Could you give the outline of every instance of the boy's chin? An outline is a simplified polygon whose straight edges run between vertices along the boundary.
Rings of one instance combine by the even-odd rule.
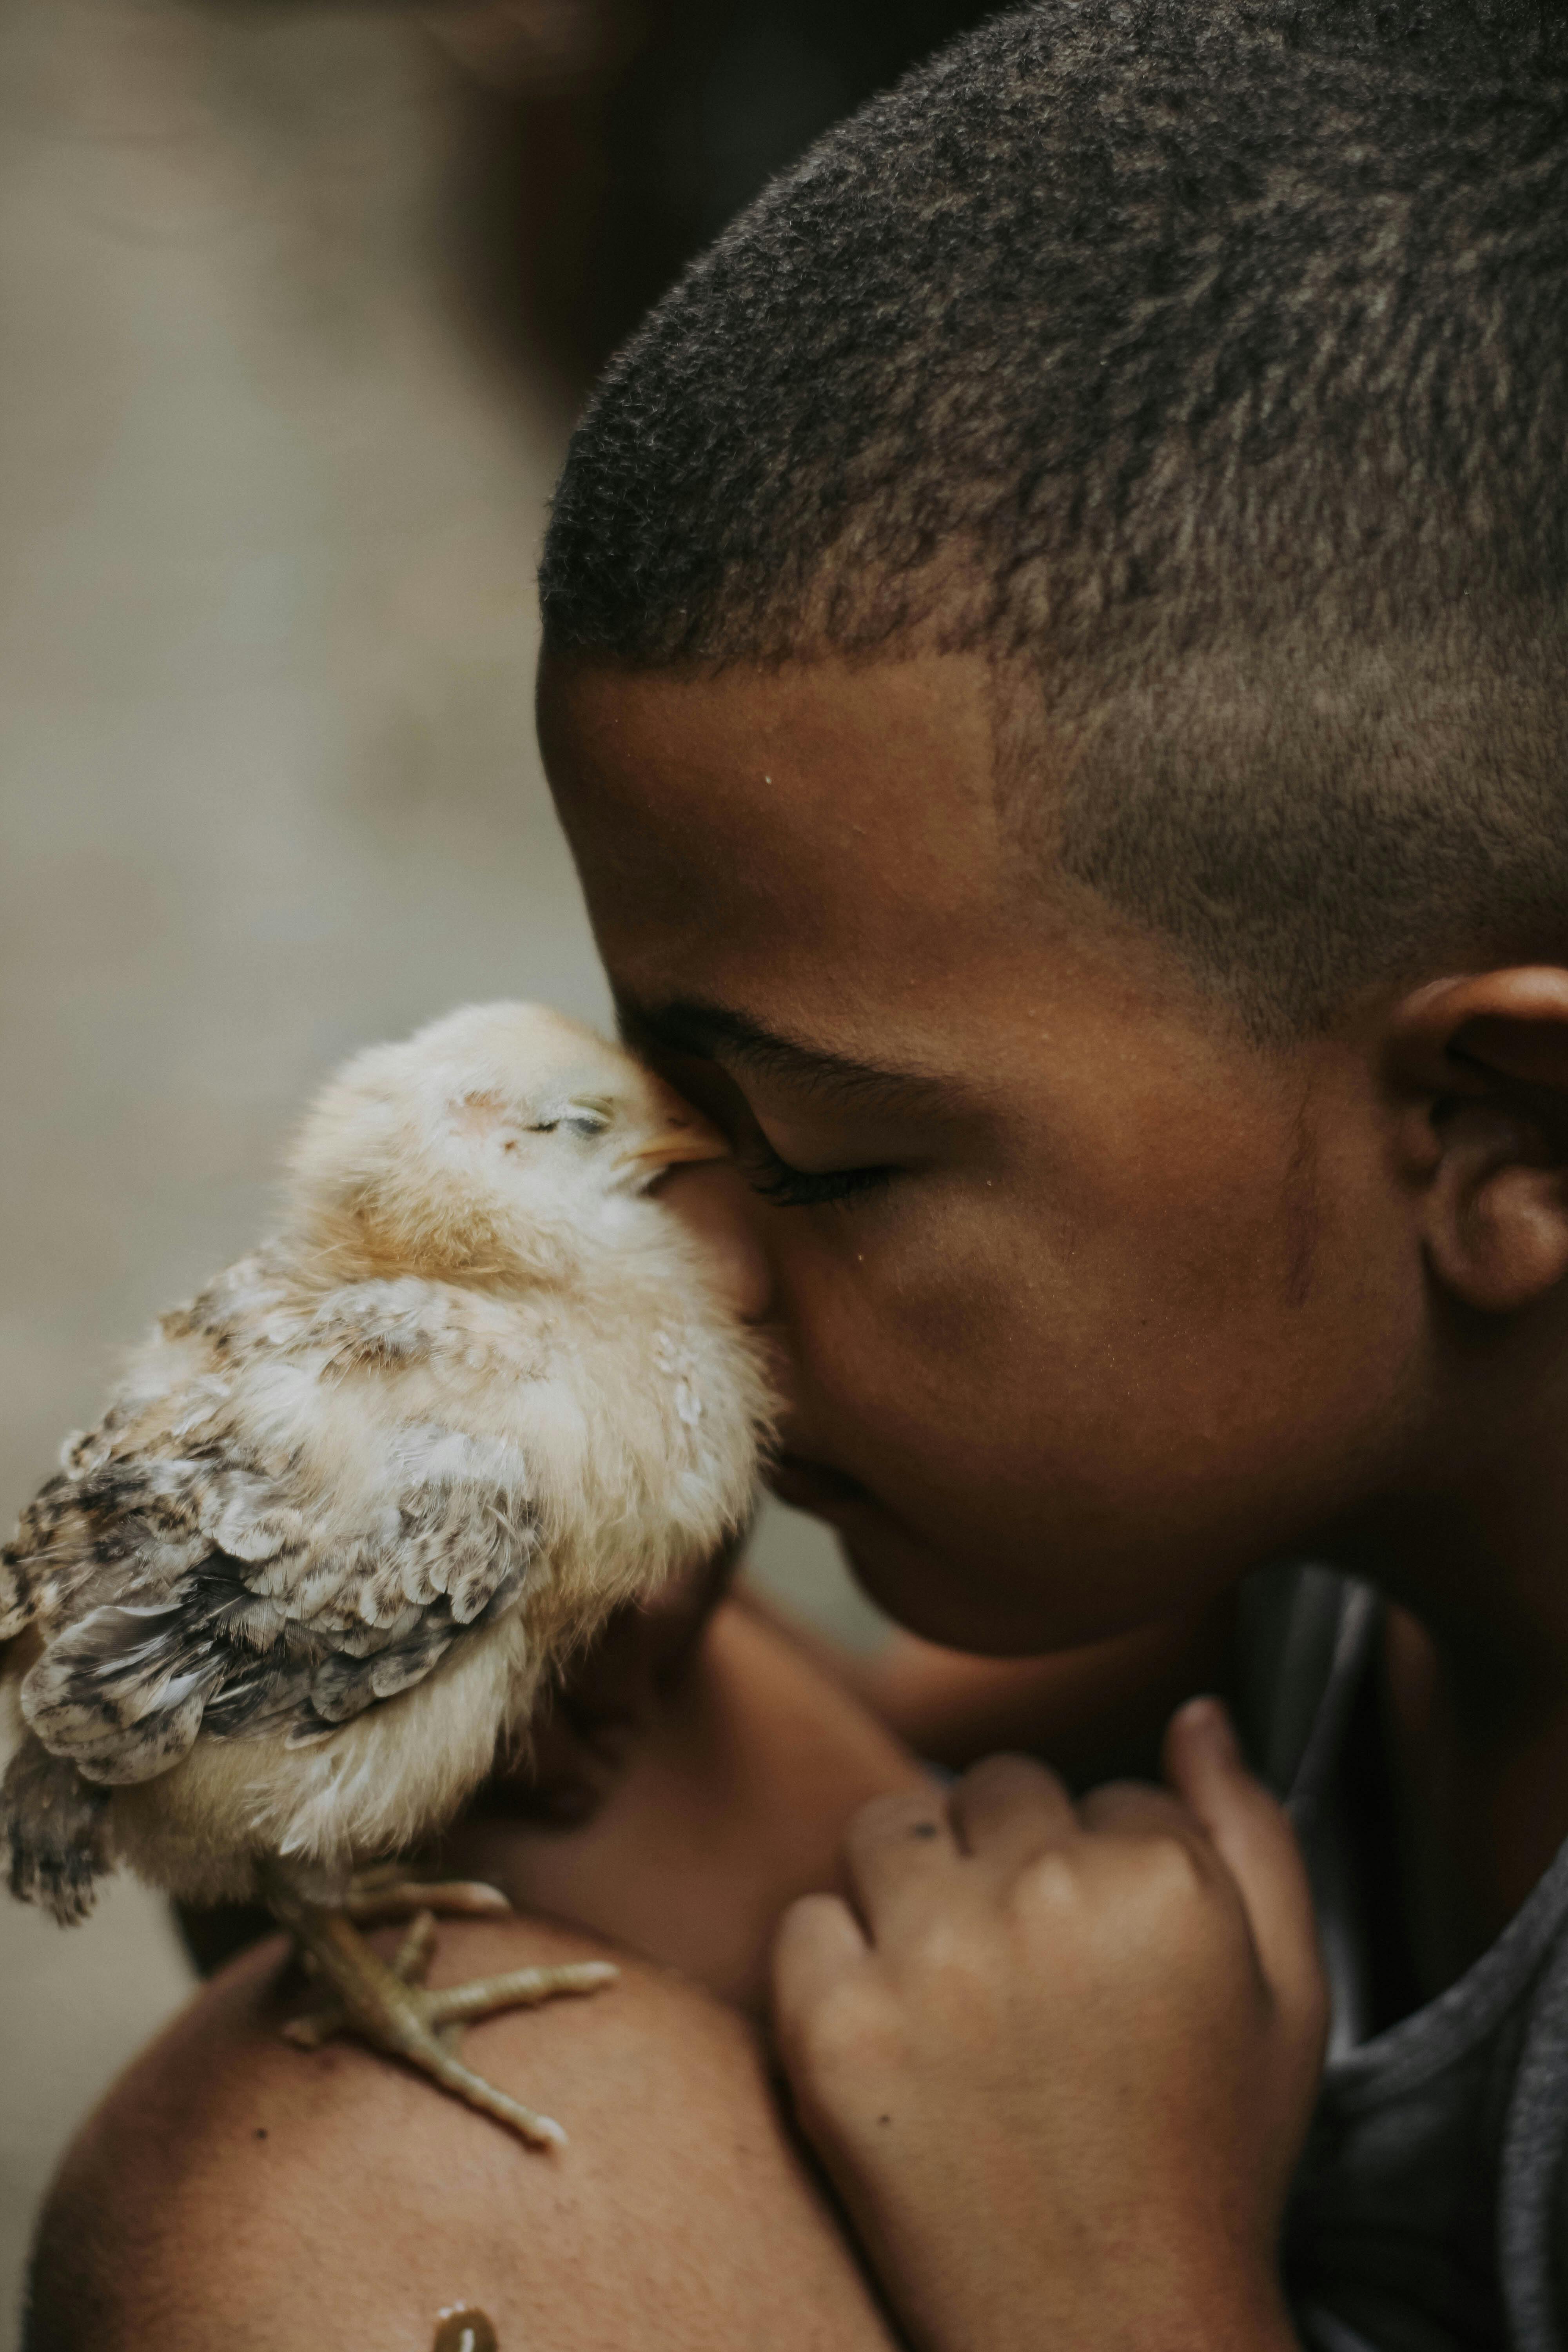
[[[994,1658],[1036,1656],[1086,1646],[1161,1620],[1180,1601],[1162,1575],[1157,1591],[1143,1592],[1140,1577],[1128,1578],[1125,1559],[1112,1571],[1077,1557],[1050,1559],[1030,1544],[1026,1570],[992,1546],[969,1556],[922,1539],[906,1520],[848,1475],[787,1454],[770,1470],[769,1483],[783,1501],[830,1527],[856,1581],[886,1614],[909,1633],[942,1647]]]
[[[1049,1589],[995,1581],[994,1565],[956,1559],[922,1544],[893,1517],[868,1499],[864,1505],[835,1514],[832,1522],[847,1566],[866,1594],[901,1628],[933,1644],[968,1654],[998,1658],[1034,1656],[1089,1643],[1122,1628],[1084,1622],[1080,1611],[1054,1605]]]

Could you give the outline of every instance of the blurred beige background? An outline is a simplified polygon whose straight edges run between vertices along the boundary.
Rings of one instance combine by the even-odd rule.
[[[532,564],[567,412],[541,373],[504,373],[461,328],[443,248],[442,199],[463,118],[453,69],[409,16],[376,8],[180,6],[172,0],[11,0],[0,16],[0,768],[5,816],[0,1189],[0,1516],[8,1520],[50,1467],[62,1433],[92,1415],[116,1348],[258,1234],[281,1140],[304,1091],[344,1051],[469,997],[538,993],[598,1018],[603,988],[531,746]],[[31,2215],[59,2151],[105,2082],[188,1992],[188,1975],[159,1902],[120,1883],[87,1927],[69,1933],[0,1897],[0,2347],[10,2352]],[[775,1514],[760,1538],[763,1573],[853,1638],[868,1626],[821,1534]]]

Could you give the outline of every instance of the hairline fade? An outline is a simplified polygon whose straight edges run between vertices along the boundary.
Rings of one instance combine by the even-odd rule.
[[[1039,719],[1078,739],[1069,785],[1047,828],[1068,870],[1173,940],[1260,1036],[1299,1034],[1372,979],[1494,943],[1562,944],[1568,927],[1568,33],[1530,1],[1049,0],[984,26],[836,131],[750,209],[662,304],[610,372],[577,431],[556,499],[541,579],[547,644],[638,667],[685,669],[917,649],[976,650],[1037,684]],[[1027,816],[1029,762],[1012,756],[1003,787]]]

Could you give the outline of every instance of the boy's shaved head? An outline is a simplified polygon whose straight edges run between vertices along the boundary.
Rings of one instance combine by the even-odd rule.
[[[839,129],[754,205],[663,304],[611,372],[574,439],[544,553],[543,609],[551,649],[651,669],[978,647],[996,665],[998,775],[1027,836],[1122,909],[1166,934],[1262,1034],[1315,1024],[1360,985],[1479,947],[1559,949],[1568,891],[1568,37],[1556,7],[1455,0],[1380,7],[1369,0],[1051,0],[986,26]],[[1068,782],[1048,807],[1030,788],[1044,729],[1066,750]]]

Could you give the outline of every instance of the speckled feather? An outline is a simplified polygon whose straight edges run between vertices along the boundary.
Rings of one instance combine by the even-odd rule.
[[[280,1729],[295,1741],[315,1738],[427,1674],[465,1628],[480,1624],[514,1598],[537,1548],[537,1523],[519,1449],[428,1422],[392,1423],[382,1432],[374,1490],[359,1525],[320,1511],[299,1450],[266,1452],[247,1427],[247,1406],[279,1367],[318,1385],[468,1358],[463,1297],[413,1279],[347,1286],[319,1304],[291,1300],[287,1263],[278,1252],[243,1262],[160,1331],[173,1388],[137,1414],[121,1410],[68,1448],[64,1468],[37,1496],[0,1568],[0,1635],[17,1630],[16,1612],[63,1626],[29,1677],[26,1712],[35,1733],[96,1781],[147,1780],[188,1748],[198,1729],[228,1738]]]

